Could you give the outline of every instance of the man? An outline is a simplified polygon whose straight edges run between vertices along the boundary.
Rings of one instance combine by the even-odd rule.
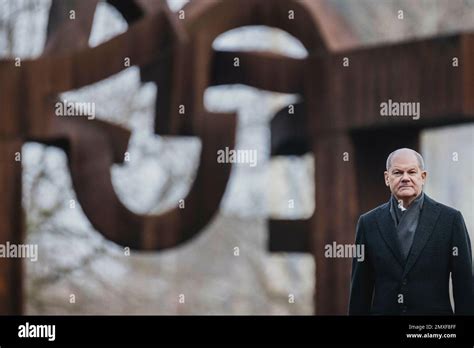
[[[356,235],[356,244],[365,245],[365,257],[363,261],[353,260],[349,307],[349,315],[442,315],[453,314],[449,294],[449,278],[451,273],[452,279],[455,314],[474,314],[474,301],[471,244],[462,215],[459,211],[434,201],[422,191],[427,175],[422,156],[414,150],[403,148],[393,152],[387,157],[385,176],[385,182],[392,194],[388,202],[361,216],[358,221]]]

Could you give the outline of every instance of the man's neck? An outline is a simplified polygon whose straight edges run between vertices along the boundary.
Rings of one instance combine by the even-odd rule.
[[[395,197],[398,202],[402,201],[403,207],[406,209],[408,209],[411,204],[422,194],[420,191],[420,194],[416,196],[409,197],[403,198],[399,198]]]

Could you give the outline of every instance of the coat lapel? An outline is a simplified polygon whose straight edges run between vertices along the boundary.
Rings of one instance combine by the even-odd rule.
[[[408,256],[404,271],[404,276],[408,273],[415,263],[430,236],[433,231],[438,218],[439,217],[440,209],[439,205],[425,194],[423,206],[420,216],[417,228],[415,234],[412,246]]]
[[[390,249],[396,259],[403,268],[406,262],[403,262],[399,246],[399,243],[396,236],[396,230],[394,222],[390,213],[390,203],[386,203],[379,211],[377,215],[376,219],[378,226],[379,231],[387,245]]]

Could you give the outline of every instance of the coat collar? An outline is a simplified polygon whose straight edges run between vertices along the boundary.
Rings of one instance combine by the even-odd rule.
[[[404,276],[408,273],[415,263],[424,247],[435,226],[439,216],[440,208],[438,203],[425,194],[423,205],[411,249],[406,261],[404,262],[401,255],[399,244],[396,234],[396,230],[390,211],[390,201],[383,205],[376,216],[376,219],[379,231],[394,256],[404,270]]]
[[[412,246],[409,254],[407,260],[404,271],[404,276],[408,273],[415,263],[434,229],[439,216],[440,211],[440,207],[438,203],[425,195],[424,203],[421,212],[418,225],[415,234]]]
[[[403,269],[404,263],[401,255],[399,243],[396,236],[396,228],[390,212],[390,201],[383,205],[381,209],[377,212],[376,219],[377,223],[379,232],[395,258]]]

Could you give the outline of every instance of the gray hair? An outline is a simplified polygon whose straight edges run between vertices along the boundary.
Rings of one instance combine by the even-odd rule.
[[[417,152],[414,150],[407,148],[402,148],[398,149],[389,154],[386,161],[386,170],[388,171],[391,166],[391,162],[394,155],[401,151],[405,151],[407,150],[413,153],[415,156],[417,160],[419,168],[422,170],[426,169],[425,168],[424,160],[422,156]]]

